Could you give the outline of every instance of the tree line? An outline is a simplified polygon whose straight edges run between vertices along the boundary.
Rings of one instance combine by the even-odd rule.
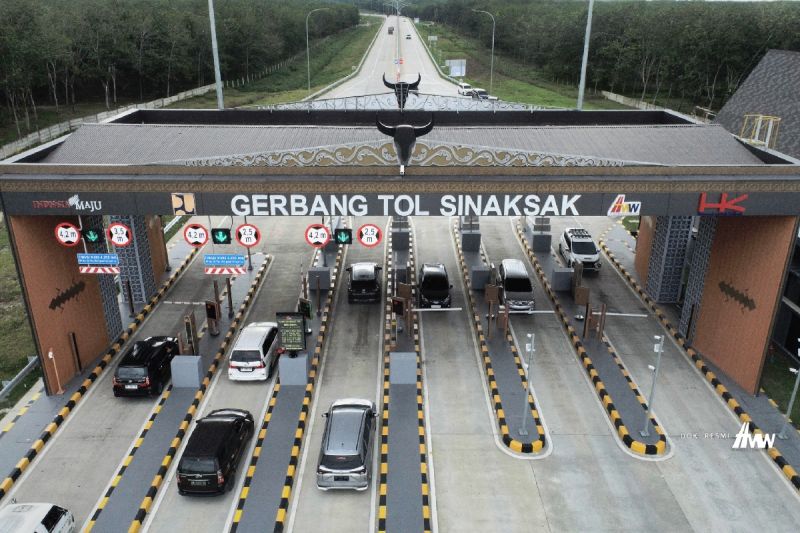
[[[616,92],[650,101],[659,98],[679,98],[708,108],[719,109],[769,49],[800,50],[800,2],[669,2],[616,1],[595,3],[586,87]],[[405,15],[446,24],[464,35],[476,37],[489,48],[491,41],[491,18],[471,11],[478,8],[491,12],[496,18],[496,49],[506,55],[538,69],[549,78],[578,86],[588,3],[583,1],[526,0],[420,0],[402,11]],[[369,0],[362,0],[362,5],[369,6]]]
[[[119,99],[138,100],[162,97],[213,82],[213,65],[207,0],[0,0],[0,87],[5,103],[0,122],[14,121],[19,136],[36,128],[37,106],[47,104],[60,108],[83,101],[102,99],[109,110]],[[215,4],[216,30],[223,79],[247,77],[305,49],[305,17],[311,9],[325,6],[328,10],[311,17],[308,28],[311,39],[326,36],[359,24],[359,13],[355,6],[296,0],[218,0]]]

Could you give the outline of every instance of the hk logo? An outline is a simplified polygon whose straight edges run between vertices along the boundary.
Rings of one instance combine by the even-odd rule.
[[[619,194],[610,207],[607,213],[608,216],[618,216],[639,215],[641,210],[641,202],[637,201],[625,201],[625,194]]]
[[[102,209],[102,201],[81,201],[77,194],[69,198],[68,201],[69,206],[79,211],[84,211],[93,212],[98,211]]]
[[[762,433],[752,434],[750,432],[750,426],[749,422],[744,422],[736,436],[732,449],[764,449],[773,447],[776,438],[776,434],[766,434]]]
[[[698,214],[740,215],[746,211],[746,206],[740,204],[748,199],[748,194],[743,194],[731,199],[727,193],[721,193],[718,202],[709,201],[707,193],[703,192],[700,196],[698,207]]]

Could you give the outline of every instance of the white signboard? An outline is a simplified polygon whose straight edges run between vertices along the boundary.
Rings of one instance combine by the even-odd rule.
[[[462,77],[466,76],[466,59],[457,59],[453,60],[446,60],[445,64],[450,68],[450,77]]]

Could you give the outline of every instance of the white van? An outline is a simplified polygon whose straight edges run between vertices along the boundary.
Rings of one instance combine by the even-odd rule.
[[[69,511],[59,506],[47,503],[14,503],[4,507],[0,512],[0,533],[73,533],[75,529],[74,517]]]
[[[457,85],[458,89],[458,94],[464,96],[468,95],[472,89],[471,85],[467,83],[462,82]]]
[[[228,376],[231,380],[247,381],[268,380],[272,375],[277,358],[277,323],[271,322],[255,322],[248,325],[242,329],[234,345],[229,361]]]

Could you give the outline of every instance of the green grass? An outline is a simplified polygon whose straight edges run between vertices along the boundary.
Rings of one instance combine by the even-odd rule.
[[[789,368],[797,365],[790,364],[788,357],[781,352],[776,352],[770,351],[767,356],[761,380],[761,386],[766,392],[768,396],[777,402],[781,412],[785,412],[792,392],[796,376],[789,371]],[[794,423],[795,427],[800,427],[800,398],[797,398],[790,417]]]
[[[538,70],[495,51],[493,94],[506,101],[553,107],[575,108],[578,92],[576,87],[551,82]],[[430,35],[436,35],[439,39],[431,50],[440,65],[444,65],[446,59],[467,59],[467,75],[463,81],[481,87],[488,91],[490,87],[490,50],[476,39],[471,39],[457,33],[447,26],[420,24],[416,26],[426,44]],[[627,109],[626,106],[586,93],[584,101],[584,109]]]
[[[36,354],[35,348],[21,294],[21,290],[9,244],[8,235],[4,221],[0,221],[0,347],[0,379],[6,380],[10,379],[27,364],[27,356]]]
[[[4,400],[0,401],[0,416],[4,416],[4,413],[13,408],[16,404],[42,376],[41,369],[36,368],[27,375],[9,394]]]
[[[312,93],[353,72],[359,63],[380,26],[379,20],[371,16],[372,21],[369,26],[360,26],[348,29],[328,38],[325,42],[311,49]],[[306,62],[304,57],[296,59],[287,66],[260,79],[238,88],[225,88],[223,92],[225,107],[230,108],[251,105],[266,105],[299,101],[309,95]],[[204,95],[173,104],[173,108],[216,108],[216,95],[213,91]]]
[[[165,243],[168,243],[171,238],[179,231],[183,228],[181,223],[176,223],[164,236]],[[166,227],[169,222],[176,217],[173,215],[162,215],[161,218],[162,223],[162,227]]]

